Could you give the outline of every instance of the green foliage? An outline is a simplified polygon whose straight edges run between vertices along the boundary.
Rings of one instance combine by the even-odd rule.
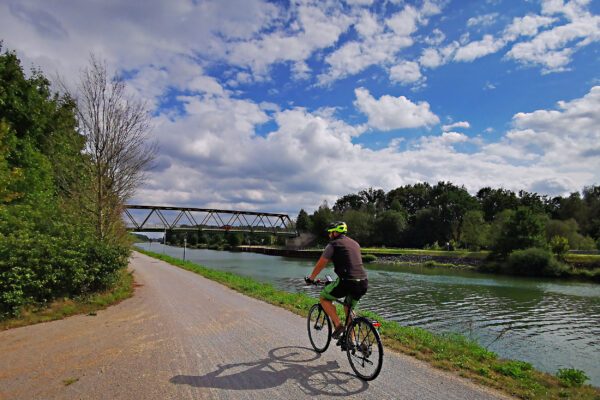
[[[500,364],[495,365],[493,368],[495,371],[507,376],[515,378],[523,378],[528,377],[531,373],[533,369],[532,365],[529,363],[521,361],[507,361],[507,362]]]
[[[556,375],[562,384],[567,387],[581,387],[589,378],[584,371],[577,369],[569,368],[567,369],[559,369]]]
[[[542,248],[529,248],[522,250],[516,250],[510,254],[506,262],[505,267],[507,271],[513,274],[531,276],[559,276],[565,268],[551,256],[553,255],[547,250]]]
[[[86,189],[85,177],[81,172],[81,166],[88,161],[83,154],[84,140],[77,132],[73,103],[69,98],[51,94],[49,81],[37,70],[27,79],[15,54],[8,52],[0,55],[0,180],[2,184],[0,188],[0,319],[16,315],[23,306],[30,304],[45,304],[58,297],[75,296],[104,289],[112,284],[117,270],[127,264],[128,248],[114,236],[102,242],[95,241],[91,222],[80,214],[87,204],[79,202],[79,194]]]
[[[544,215],[535,213],[532,209],[525,207],[519,207],[517,210],[510,214],[507,219],[499,228],[499,232],[493,247],[494,253],[503,258],[515,250],[533,247],[544,247],[546,243],[544,234],[546,218]]]
[[[407,226],[406,216],[401,212],[389,210],[378,215],[375,221],[374,228],[374,237],[377,242],[387,247],[398,246],[401,244],[403,236]]]
[[[571,218],[566,220],[559,220],[553,219],[549,221],[546,226],[546,237],[549,242],[554,236],[560,236],[565,238],[568,240],[568,244],[571,249],[584,250],[591,250],[595,249],[595,244],[592,238],[581,235],[579,225],[575,219]]]
[[[308,215],[304,209],[301,209],[296,220],[296,229],[300,232],[307,232],[311,230],[311,221]]]
[[[328,241],[326,230],[328,226],[334,219],[334,215],[326,202],[324,202],[313,214],[311,217],[312,225],[312,232],[317,238],[317,242],[324,243]]]
[[[363,263],[369,263],[374,262],[378,259],[377,258],[375,255],[369,254],[364,254],[363,256],[362,254],[362,259]]]
[[[237,232],[228,232],[225,236],[228,245],[232,248],[233,248],[242,244],[242,234]]]
[[[365,211],[357,210],[353,209],[349,209],[342,215],[341,219],[347,223],[349,232],[348,234],[362,245],[367,246],[373,242],[372,238],[374,226],[373,221],[373,215]]]
[[[471,250],[479,250],[482,248],[488,248],[490,244],[490,225],[485,222],[483,212],[479,210],[471,210],[465,213],[463,222],[461,243],[467,248]]]
[[[550,248],[552,252],[559,261],[565,261],[565,257],[569,250],[569,240],[561,236],[556,235],[549,241]]]

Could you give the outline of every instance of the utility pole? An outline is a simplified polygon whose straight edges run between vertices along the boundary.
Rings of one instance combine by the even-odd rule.
[[[186,258],[186,254],[187,238],[187,232],[186,235],[184,238],[184,243],[183,256],[183,260],[184,262]]]

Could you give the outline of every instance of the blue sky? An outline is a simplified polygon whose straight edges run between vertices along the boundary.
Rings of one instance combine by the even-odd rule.
[[[363,0],[329,1],[302,0],[275,2],[256,0],[199,1],[64,1],[0,0],[0,37],[5,47],[16,51],[26,66],[38,66],[50,77],[59,75],[74,86],[91,53],[106,60],[110,68],[126,77],[131,94],[149,102],[153,117],[151,134],[161,145],[156,167],[131,202],[147,204],[246,209],[296,214],[301,207],[311,211],[325,200],[332,203],[340,196],[370,187],[388,190],[410,183],[448,181],[464,186],[473,193],[484,185],[560,196],[600,181],[600,1],[578,0],[385,1]]]

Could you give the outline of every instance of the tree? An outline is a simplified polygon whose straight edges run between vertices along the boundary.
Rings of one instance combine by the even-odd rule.
[[[400,246],[404,233],[407,227],[406,215],[397,211],[388,210],[378,215],[374,225],[374,236],[379,244],[390,247],[396,246]]]
[[[304,209],[301,209],[296,220],[296,228],[298,232],[307,232],[311,230],[311,223],[310,218]]]
[[[413,185],[408,185],[391,190],[386,196],[386,203],[391,209],[391,205],[397,200],[402,208],[406,210],[410,219],[412,219],[419,210],[429,207],[431,198],[431,186],[427,183],[418,183]]]
[[[324,201],[319,208],[315,211],[311,217],[312,225],[312,233],[317,237],[317,241],[322,243],[326,242],[327,238],[325,233],[328,226],[334,219],[334,215],[328,205],[326,201]]]
[[[496,215],[504,210],[511,209],[515,209],[519,204],[519,200],[514,192],[504,189],[493,189],[489,187],[486,187],[479,190],[476,197],[481,205],[485,220],[489,222],[493,221]]]
[[[505,257],[513,251],[518,249],[537,248],[545,247],[546,243],[545,236],[545,226],[547,218],[545,215],[536,213],[531,208],[522,206],[508,215],[506,222],[501,225],[495,244],[493,242],[493,249],[495,254],[501,257]]]
[[[448,241],[452,239],[456,242],[460,242],[462,233],[462,226],[465,213],[470,210],[478,208],[478,203],[467,191],[464,187],[458,187],[449,182],[440,182],[431,189],[431,203],[432,207],[437,208],[440,225],[442,229],[442,240]]]
[[[358,210],[362,209],[365,204],[363,197],[357,194],[349,194],[343,196],[337,200],[333,207],[333,211],[342,214],[348,210]]]
[[[362,199],[365,206],[369,207],[375,212],[384,208],[385,206],[385,192],[381,189],[377,189],[370,188],[360,191],[358,194]]]
[[[349,235],[363,246],[368,246],[372,244],[372,237],[373,219],[372,215],[364,211],[349,209],[342,215],[342,219],[347,223]]]
[[[482,248],[487,248],[489,245],[489,235],[490,227],[484,220],[483,212],[479,210],[471,210],[466,212],[464,217],[461,242],[467,249],[478,250]]]
[[[98,237],[103,239],[121,223],[121,208],[124,202],[132,196],[135,190],[145,180],[145,174],[155,157],[157,149],[156,144],[148,140],[151,116],[145,104],[127,95],[124,81],[116,75],[110,80],[106,64],[91,56],[89,66],[83,71],[76,93],[71,96],[76,100],[79,132],[86,138],[85,151],[90,160],[88,172],[91,178],[91,195],[84,202],[95,216]]]

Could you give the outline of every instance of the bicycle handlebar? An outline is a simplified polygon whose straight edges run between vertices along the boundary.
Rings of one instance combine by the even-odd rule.
[[[320,286],[325,286],[334,281],[330,278],[328,275],[326,280],[317,279],[315,280],[314,281],[309,279],[309,277],[305,277],[304,279],[305,283],[309,285]]]

